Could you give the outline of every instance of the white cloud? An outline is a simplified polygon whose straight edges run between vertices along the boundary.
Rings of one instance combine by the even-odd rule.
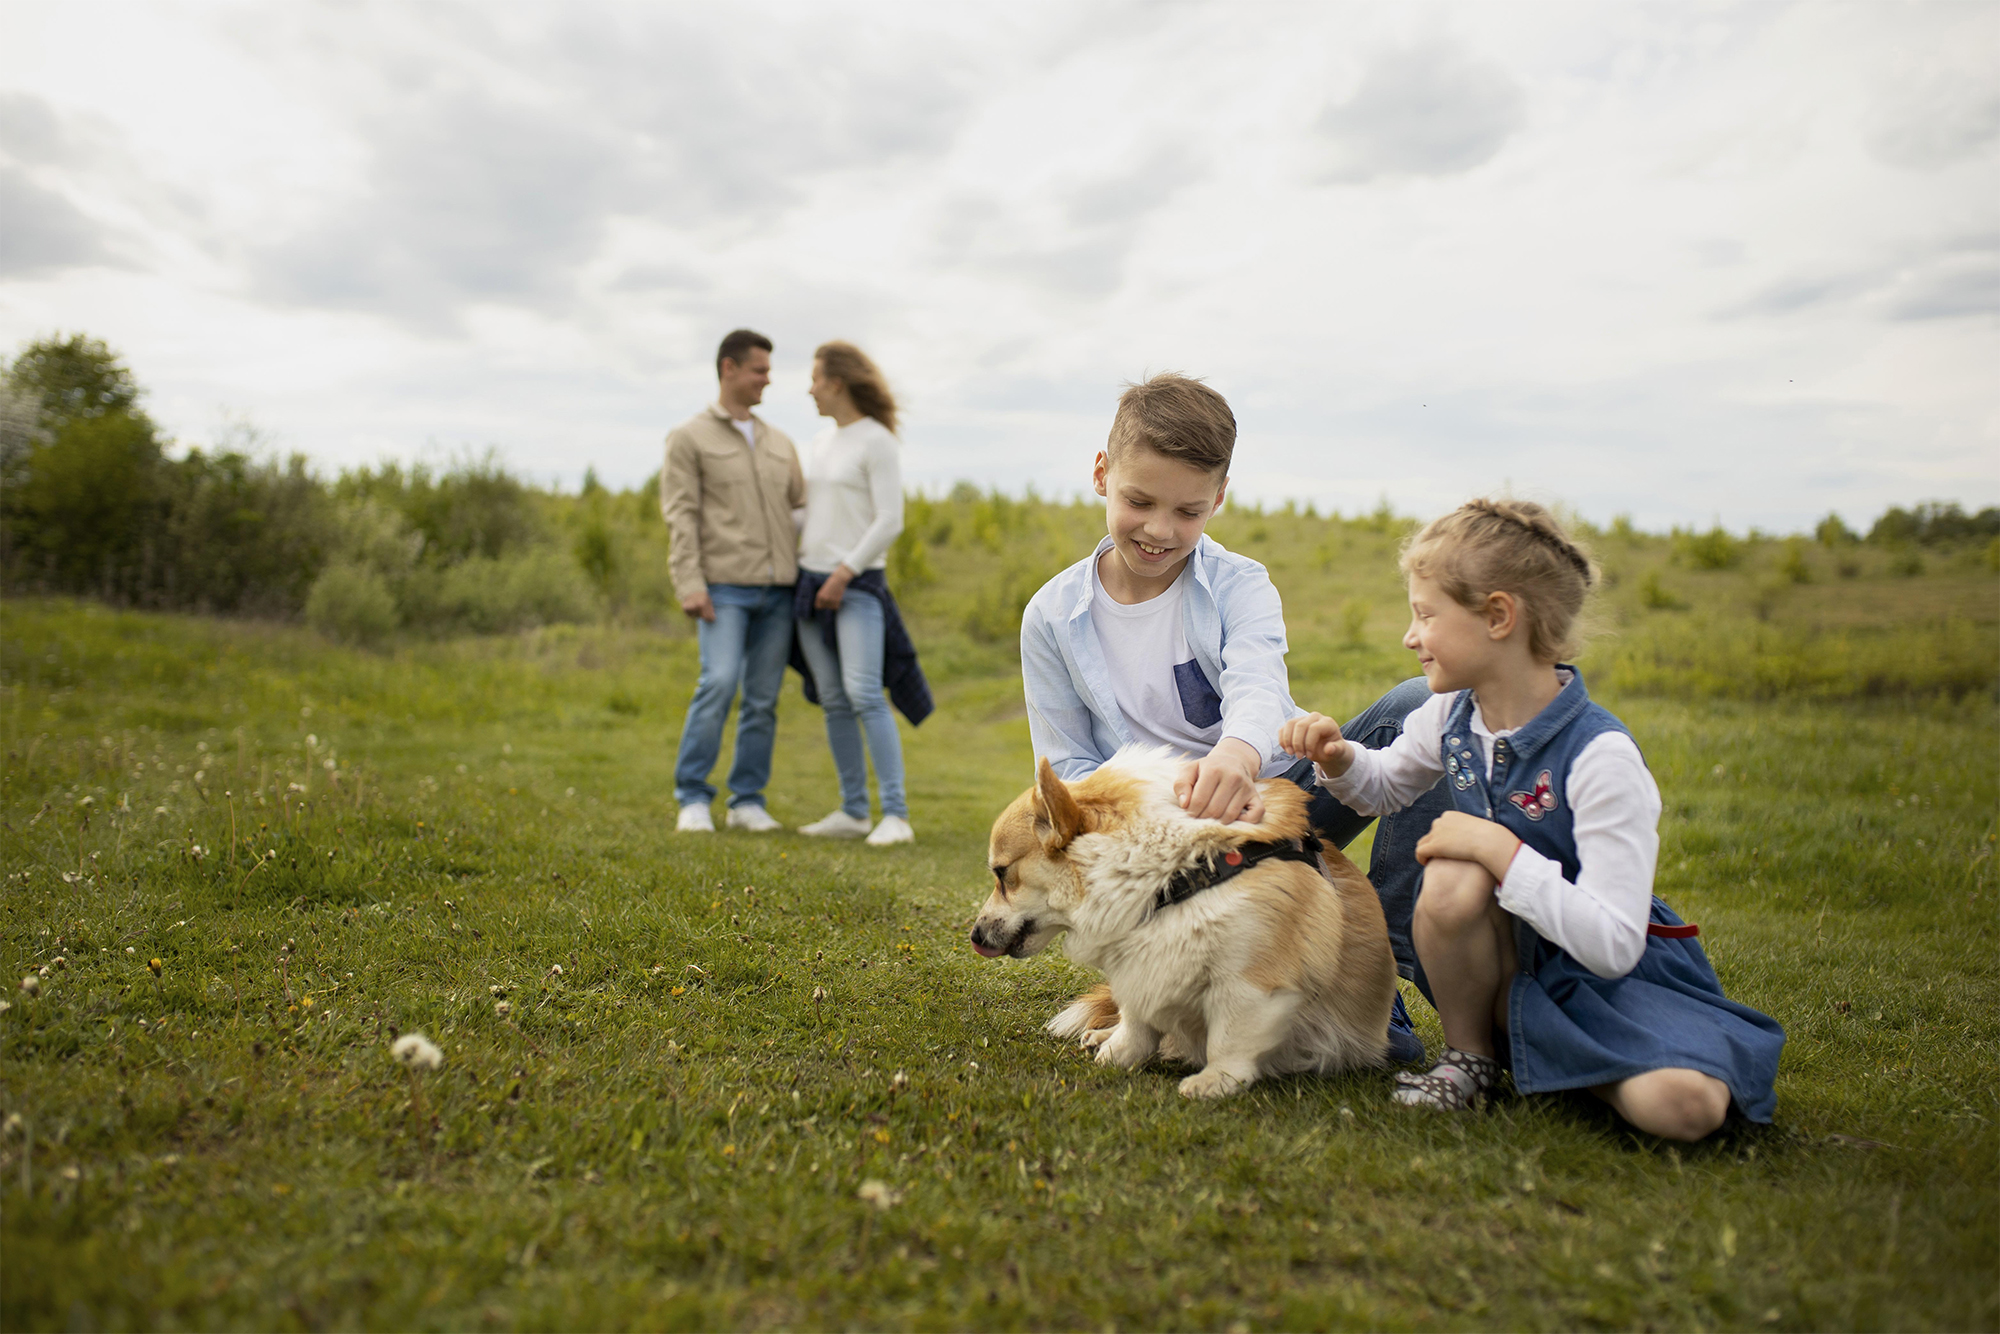
[[[2000,501],[2000,417],[1988,381],[2000,338],[2000,13],[1979,7],[1428,5],[957,6],[147,5],[0,9],[0,346],[79,327],[111,340],[152,388],[155,415],[194,439],[237,411],[331,467],[489,442],[528,475],[635,482],[654,469],[661,433],[711,395],[714,340],[745,323],[780,343],[768,417],[799,436],[817,427],[802,390],[811,346],[841,336],[869,347],[905,399],[908,474],[932,488],[963,478],[1060,494],[1081,488],[1121,381],[1164,368],[1204,375],[1231,397],[1243,426],[1236,494],[1429,512],[1499,484],[1642,520],[1797,526],[1834,507],[1861,521],[1894,501]]]

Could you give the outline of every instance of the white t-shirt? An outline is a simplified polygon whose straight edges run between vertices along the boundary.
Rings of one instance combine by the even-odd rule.
[[[885,567],[887,550],[903,528],[903,497],[898,438],[875,419],[864,417],[844,427],[827,426],[811,441],[806,458],[807,502],[799,554],[799,565],[816,573],[829,573],[842,563],[857,573]]]
[[[754,449],[755,445],[755,422],[750,419],[739,420],[732,418],[731,422],[744,437],[749,445]]]
[[[1182,613],[1184,586],[1190,576],[1186,568],[1165,593],[1139,604],[1121,604],[1093,577],[1091,615],[1117,704],[1135,741],[1149,745],[1166,745],[1193,758],[1207,755],[1222,736],[1220,699],[1203,676],[1186,637]]]
[[[1498,890],[1498,903],[1599,976],[1612,979],[1630,972],[1645,949],[1657,856],[1661,802],[1657,786],[1632,738],[1624,732],[1603,732],[1586,744],[1572,760],[1566,785],[1579,870],[1575,883],[1565,879],[1560,864],[1524,845],[1516,853]],[[1324,789],[1359,814],[1382,815],[1401,810],[1431,788],[1444,773],[1441,757],[1442,730],[1457,696],[1455,692],[1436,695],[1408,715],[1401,736],[1386,749],[1372,751],[1355,744],[1352,766],[1338,778],[1316,773]],[[1488,730],[1475,701],[1469,724],[1490,779],[1494,741],[1519,729]]]

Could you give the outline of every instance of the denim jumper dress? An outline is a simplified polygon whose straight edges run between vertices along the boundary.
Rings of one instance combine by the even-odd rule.
[[[1633,970],[1618,979],[1601,979],[1522,920],[1516,919],[1517,970],[1508,995],[1508,1039],[1501,1052],[1519,1092],[1534,1093],[1593,1087],[1661,1068],[1687,1068],[1709,1075],[1728,1085],[1737,1111],[1754,1122],[1770,1122],[1775,1106],[1774,1081],[1785,1032],[1773,1018],[1726,998],[1700,943],[1667,905],[1654,895],[1645,950]],[[1559,665],[1570,677],[1553,703],[1512,736],[1495,739],[1490,781],[1471,727],[1472,693],[1460,692],[1449,713],[1441,740],[1446,789],[1456,810],[1500,823],[1529,847],[1558,863],[1572,884],[1579,870],[1566,780],[1575,757],[1599,734],[1627,731],[1617,718],[1589,700],[1582,676],[1573,666]]]

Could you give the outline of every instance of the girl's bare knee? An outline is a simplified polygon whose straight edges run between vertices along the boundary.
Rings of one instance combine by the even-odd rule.
[[[1726,1118],[1732,1097],[1726,1084],[1710,1076],[1689,1069],[1663,1069],[1636,1076],[1615,1087],[1620,1095],[1611,1099],[1620,1112],[1639,1129],[1663,1138],[1690,1143],[1702,1139],[1719,1129]]]
[[[1457,934],[1486,924],[1493,905],[1495,881],[1489,872],[1477,863],[1445,859],[1434,859],[1426,865],[1414,913],[1416,919],[1433,928]]]

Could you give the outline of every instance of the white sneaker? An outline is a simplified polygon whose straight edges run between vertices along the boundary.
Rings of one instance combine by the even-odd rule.
[[[714,828],[710,807],[704,803],[691,803],[680,807],[677,823],[677,832],[712,833]]]
[[[895,816],[884,816],[865,841],[870,845],[879,846],[914,842],[914,832],[906,818]]]
[[[762,804],[747,803],[729,808],[726,819],[726,828],[755,832],[769,832],[781,830],[783,826],[771,816]]]
[[[806,836],[840,838],[860,838],[869,835],[870,825],[866,819],[853,817],[840,810],[836,810],[822,819],[800,827],[798,832]]]

